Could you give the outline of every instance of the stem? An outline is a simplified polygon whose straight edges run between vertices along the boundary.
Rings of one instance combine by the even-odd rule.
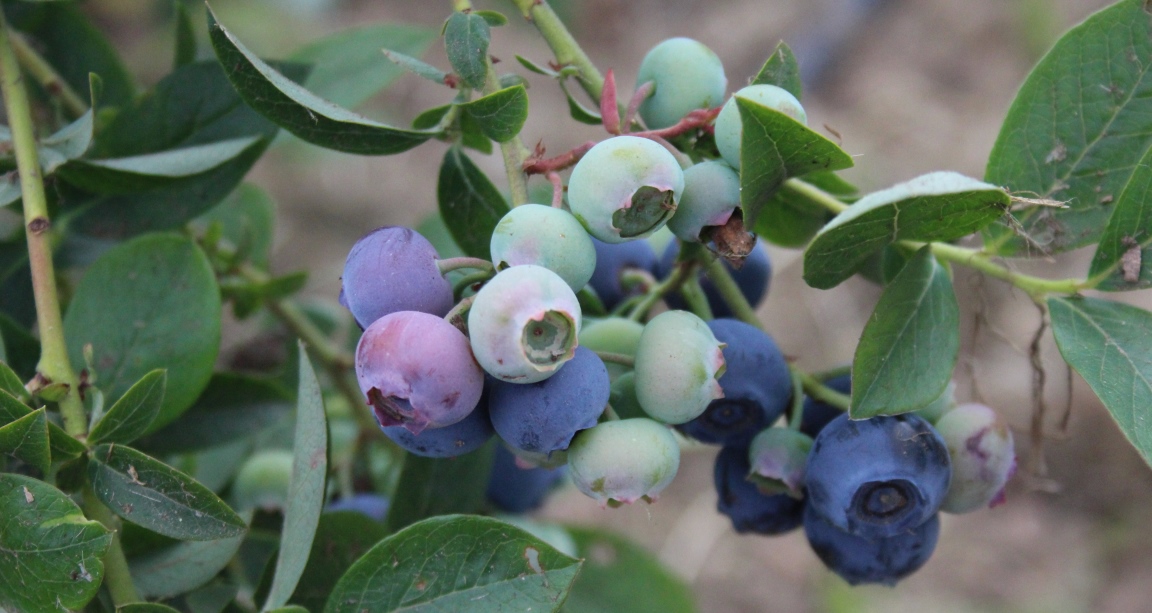
[[[558,16],[545,0],[511,0],[523,15],[533,23],[553,52],[559,64],[572,66],[578,69],[577,81],[595,103],[600,100],[604,82],[604,78],[562,22]]]
[[[785,181],[781,188],[783,191],[790,192],[804,196],[818,203],[828,210],[833,213],[838,214],[848,209],[849,205],[841,201],[831,194],[815,186],[800,179],[793,178]]]
[[[485,282],[495,275],[495,270],[473,272],[462,277],[453,284],[453,295],[458,298],[469,287],[477,283]]]
[[[599,351],[595,351],[596,355],[603,361],[622,365],[631,368],[635,366],[635,360],[634,356],[618,353]]]
[[[759,321],[754,310],[727,269],[720,258],[710,254],[700,256],[707,259],[704,265],[706,273],[718,292],[738,319],[749,324],[760,327]]]
[[[37,153],[37,145],[31,109],[6,20],[0,10],[0,88],[4,98],[20,175],[28,249],[41,347],[41,357],[36,371],[49,382],[67,385],[67,390],[59,405],[66,431],[73,436],[82,437],[88,432],[85,411],[80,395],[79,381],[70,363],[64,336],[49,234],[50,224],[42,176]]]
[[[714,319],[714,315],[702,288],[697,275],[690,275],[680,287],[680,293],[692,312],[702,319],[708,321]]]
[[[814,399],[839,408],[846,411],[850,408],[850,404],[851,400],[850,396],[841,393],[825,385],[813,376],[809,374],[794,370],[793,372],[798,375],[802,383],[804,393],[805,393]]]
[[[10,32],[11,45],[19,63],[41,86],[47,93],[59,99],[70,116],[74,118],[83,115],[88,109],[88,105],[55,70],[44,58],[35,51],[24,38],[15,32]]]
[[[527,185],[527,176],[523,169],[523,164],[529,153],[518,134],[505,142],[499,143],[512,199],[512,205],[517,206],[529,203],[529,195]],[[500,89],[500,84],[491,58],[487,58],[487,75],[485,85],[482,91],[485,95],[493,93]]]
[[[438,260],[436,263],[440,273],[442,275],[452,271],[466,268],[495,273],[495,269],[492,263],[481,258],[463,256]]]
[[[790,416],[788,423],[788,428],[799,432],[802,422],[804,402],[803,381],[804,373],[795,368],[790,365],[789,367],[791,374],[793,386],[793,393]]]
[[[629,318],[634,321],[641,322],[648,312],[664,295],[676,289],[687,279],[689,275],[694,274],[696,267],[694,262],[679,262],[670,276],[662,282],[649,290],[630,311]]]
[[[114,604],[118,607],[130,603],[142,601],[132,581],[127,561],[121,544],[120,521],[111,511],[100,502],[90,486],[85,486],[83,493],[83,510],[89,518],[99,522],[112,532],[111,544],[104,558],[104,584],[108,589]]]

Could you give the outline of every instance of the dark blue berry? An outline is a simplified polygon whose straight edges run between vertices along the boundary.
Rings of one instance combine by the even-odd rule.
[[[656,255],[649,243],[644,240],[636,240],[620,243],[607,243],[593,238],[596,255],[596,265],[589,283],[601,300],[606,309],[611,310],[627,297],[640,290],[626,291],[621,284],[621,274],[629,269],[635,269],[655,275],[657,267]]]
[[[732,319],[717,319],[707,323],[718,341],[728,344],[722,349],[727,370],[718,380],[725,396],[711,402],[703,414],[676,427],[683,433],[703,442],[724,445],[747,445],[758,432],[771,426],[783,413],[789,405],[793,391],[791,376],[783,355],[772,338],[757,327]]]
[[[891,586],[901,579],[916,571],[925,564],[933,552],[937,542],[940,528],[939,515],[935,514],[917,527],[897,533],[893,536],[871,539],[844,532],[821,517],[813,508],[809,507],[804,513],[804,527],[810,546],[827,567],[850,584],[877,583]]]
[[[330,503],[325,507],[325,512],[348,511],[357,512],[377,521],[383,521],[390,506],[390,502],[388,498],[376,494],[360,493],[347,498],[341,498]]]
[[[408,452],[424,457],[443,458],[455,457],[478,449],[493,436],[494,431],[489,418],[488,403],[488,385],[485,385],[484,392],[475,409],[464,419],[451,425],[435,428],[427,428],[417,435],[401,425],[382,428],[385,435]],[[491,379],[485,381],[490,385]]]
[[[942,438],[928,422],[913,414],[876,417],[864,420],[849,420],[846,413],[829,423],[815,439],[807,464],[806,471],[809,504],[837,528],[868,538],[889,537],[912,530],[929,519],[939,509],[950,482],[951,468],[947,448]]]
[[[805,396],[803,403],[803,410],[800,431],[814,438],[829,422],[844,413],[843,409],[813,398]],[[823,381],[824,385],[843,394],[851,394],[851,374],[846,374]]]
[[[725,261],[724,265],[733,277],[747,301],[755,308],[760,304],[769,289],[772,271],[767,251],[759,240],[756,245],[745,260],[741,268],[737,270]],[[714,316],[718,318],[733,317],[733,313],[709,279],[701,271],[700,282]],[[664,277],[672,271],[679,253],[679,241],[671,241],[665,250],[658,267],[659,277]],[[687,306],[678,293],[670,293],[664,297],[670,308],[686,310]]]
[[[750,532],[768,535],[783,534],[801,525],[805,502],[783,494],[767,495],[762,493],[755,484],[747,479],[749,472],[748,448],[744,446],[728,446],[723,448],[717,456],[714,468],[714,482],[718,495],[718,510],[729,517],[736,531],[742,533]]]
[[[524,513],[540,507],[550,491],[565,474],[567,468],[563,466],[554,469],[538,468],[521,468],[517,463],[515,455],[502,446],[497,446],[487,487],[486,495],[489,500],[498,510],[509,513]]]

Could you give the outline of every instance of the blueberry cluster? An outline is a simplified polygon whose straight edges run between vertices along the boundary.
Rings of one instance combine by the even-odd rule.
[[[939,531],[938,511],[965,512],[997,501],[1014,463],[1011,435],[991,410],[974,404],[951,408],[951,393],[925,412],[851,422],[840,410],[808,398],[797,416],[794,376],[775,340],[758,327],[732,318],[734,311],[702,271],[716,252],[750,306],[764,300],[772,277],[768,253],[742,225],[740,178],[741,122],[732,97],[700,135],[714,140],[719,157],[691,164],[657,133],[723,101],[727,80],[716,55],[695,40],[674,38],[655,47],[642,61],[637,85],[639,121],[654,132],[614,135],[584,151],[552,206],[531,203],[513,208],[495,227],[490,240],[491,260],[442,261],[427,239],[407,228],[383,227],[355,243],[345,264],[341,300],[364,329],[354,362],[360,389],[385,434],[408,452],[428,457],[454,457],[477,449],[496,435],[500,440],[487,495],[496,509],[518,513],[536,508],[565,473],[579,490],[605,507],[654,500],[675,478],[684,437],[721,446],[714,473],[720,509],[738,532],[778,534],[803,526],[813,548],[826,565],[850,582],[893,582],[921,567],[932,551]],[[774,85],[751,85],[735,93],[806,124],[806,114],[795,96]],[[585,294],[594,295],[610,315],[597,318],[584,315]],[[465,284],[448,282],[444,272],[462,267],[476,270]],[[648,320],[654,292],[669,308]],[[828,388],[848,393],[849,380],[829,379]],[[793,428],[778,426],[791,407]]]

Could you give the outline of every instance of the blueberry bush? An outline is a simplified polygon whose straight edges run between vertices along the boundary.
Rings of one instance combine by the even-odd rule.
[[[1014,287],[1039,307],[1065,361],[1087,382],[1140,455],[1152,464],[1152,313],[1107,296],[1152,287],[1152,76],[1152,11],[1143,0],[1120,0],[1067,32],[1035,67],[1010,107],[981,179],[940,170],[867,194],[838,175],[855,161],[805,110],[798,62],[786,43],[774,47],[757,75],[726,75],[722,58],[696,39],[671,37],[642,56],[631,92],[594,64],[546,0],[509,0],[501,12],[454,0],[440,29],[375,24],[309,43],[286,57],[267,60],[207,7],[207,42],[197,37],[199,9],[174,4],[174,61],[168,74],[143,91],[100,29],[74,3],[0,2],[0,82],[8,125],[0,130],[0,208],[0,577],[0,611],[674,611],[696,610],[688,588],[644,550],[611,533],[526,519],[556,488],[575,487],[599,507],[653,504],[675,480],[683,453],[713,452],[717,506],[736,532],[775,536],[802,527],[816,557],[847,582],[893,584],[930,562],[944,513],[967,513],[1000,504],[1017,464],[1012,432],[993,406],[957,403],[953,390],[962,334],[953,270],[961,266]],[[425,147],[444,151],[434,198],[447,236],[367,223],[346,250],[341,293],[320,304],[300,299],[305,273],[273,275],[269,259],[274,210],[267,192],[243,179],[282,131],[311,146],[371,157]],[[779,347],[755,311],[768,293],[772,269],[764,243],[801,250],[805,283],[826,291],[859,274],[883,288],[849,365],[808,373],[793,363],[804,347]],[[548,134],[522,134],[529,108],[527,72],[551,78],[567,97],[569,114],[551,119],[603,126],[602,139],[545,156]],[[402,69],[442,86],[443,103],[404,123],[384,123],[349,110],[386,88]],[[528,20],[551,50],[552,57],[491,58],[488,45],[512,19]],[[1082,278],[1051,279],[1018,272],[1012,258],[1047,257],[1088,246],[1095,252]],[[230,320],[252,320],[279,333],[229,363],[220,356]],[[490,153],[502,158],[506,176],[493,181],[473,159]],[[448,66],[418,59],[435,39],[443,43]]]

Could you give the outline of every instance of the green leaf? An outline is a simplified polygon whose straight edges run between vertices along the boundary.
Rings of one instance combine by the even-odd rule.
[[[516,55],[515,58],[524,68],[534,73],[553,78],[559,77],[559,73],[545,66],[542,66],[520,55]]]
[[[762,209],[769,204],[771,197],[788,178],[798,177],[815,172],[840,170],[854,166],[852,158],[835,144],[784,113],[738,96],[736,101],[742,120],[741,153],[741,204],[746,224],[754,227]]]
[[[403,24],[380,24],[344,30],[308,44],[291,55],[289,59],[311,65],[312,69],[304,85],[319,97],[346,108],[355,108],[388,86],[397,78],[403,74],[402,70],[381,61],[380,54],[382,47],[411,56],[423,55],[437,34],[434,30],[426,27]]]
[[[253,54],[216,21],[213,12],[209,10],[209,33],[217,56],[229,80],[246,103],[270,120],[307,142],[338,151],[366,155],[396,154],[414,148],[437,134],[433,131],[416,131],[397,128],[368,119],[321,98],[292,81]]]
[[[190,64],[196,60],[197,50],[196,35],[192,20],[191,13],[187,3],[182,0],[173,0],[172,5],[175,13],[174,30],[174,52],[173,67],[178,68],[185,65]]]
[[[498,27],[506,25],[508,21],[507,17],[501,13],[491,10],[479,10],[471,12],[473,15],[477,15],[483,18],[488,25],[492,27]]]
[[[428,80],[442,85],[447,83],[448,74],[441,70],[421,60],[399,52],[388,49],[383,49],[383,53],[386,58],[402,69]]]
[[[528,98],[524,85],[516,85],[487,95],[459,106],[476,121],[484,135],[498,142],[507,142],[520,133],[528,114]]]
[[[154,234],[142,236],[110,249],[91,266],[80,282],[64,319],[64,327],[72,363],[84,364],[83,347],[91,343],[93,350],[93,365],[98,375],[98,385],[109,398],[116,398],[147,373],[158,368],[168,369],[166,390],[161,410],[150,428],[154,430],[172,421],[192,404],[208,382],[219,350],[221,318],[221,303],[214,273],[205,255],[188,239],[176,235]]]
[[[115,608],[117,613],[181,613],[177,609],[158,603],[132,603]]]
[[[312,611],[321,611],[334,587],[350,566],[386,536],[387,532],[381,524],[358,512],[348,511],[323,513],[320,517],[306,567],[290,600]]]
[[[562,611],[569,613],[616,613],[622,611],[633,613],[693,613],[696,609],[691,589],[659,562],[650,552],[622,537],[599,530],[570,526],[565,526],[578,547],[578,557],[584,560],[579,576],[572,589]]]
[[[159,461],[129,447],[110,444],[97,446],[92,452],[88,467],[89,481],[98,498],[115,513],[125,519],[154,532],[181,540],[213,540],[242,535],[246,529],[244,521],[215,494],[192,478]]]
[[[863,197],[825,226],[807,248],[804,259],[804,279],[812,288],[825,289],[833,287],[852,275],[867,258],[887,245],[899,240],[951,241],[980,230],[1004,214],[1010,202],[1009,195],[1002,189],[953,172],[933,172]]]
[[[566,98],[568,104],[570,116],[576,121],[590,125],[603,125],[603,120],[599,112],[587,108],[575,97],[569,91],[564,80],[560,80],[559,84]]]
[[[131,443],[146,432],[160,411],[163,401],[167,377],[166,370],[157,369],[148,373],[126,391],[92,428],[88,436],[89,442],[93,444],[106,443]]]
[[[272,198],[263,188],[251,183],[242,183],[225,200],[194,220],[193,225],[203,228],[214,222],[220,223],[223,237],[232,243],[244,256],[247,260],[261,268],[267,268],[273,240],[275,227],[276,206]]]
[[[478,613],[513,610],[556,611],[562,604],[581,564],[523,530],[495,519],[475,516],[446,516],[428,519],[391,536],[374,547],[349,569],[331,594],[325,612],[330,613],[369,610],[376,612],[405,611],[466,611]]]
[[[55,133],[42,139],[37,152],[40,164],[46,175],[54,172],[67,162],[83,155],[90,147],[93,135],[93,113],[90,109],[80,117]]]
[[[27,415],[0,427],[0,453],[6,453],[11,455],[46,474],[48,473],[51,465],[48,424],[45,409],[41,407]]]
[[[291,409],[291,396],[277,385],[265,380],[235,373],[215,373],[192,407],[174,422],[139,441],[140,448],[158,453],[182,453],[205,449],[251,436],[281,420]]]
[[[238,157],[247,150],[263,141],[257,136],[247,136],[213,143],[130,157],[109,159],[72,159],[57,170],[60,176],[77,187],[97,193],[125,193],[162,188],[170,185],[176,180],[183,179],[204,173]]]
[[[444,30],[445,47],[449,62],[465,86],[478,90],[485,86],[488,67],[488,49],[490,41],[490,33],[489,24],[482,16],[470,13],[454,12],[447,21]]]
[[[86,446],[68,434],[60,427],[49,421],[47,425],[49,436],[52,457],[59,461],[77,457],[87,451]],[[33,410],[18,399],[5,391],[0,391],[0,425],[8,424],[32,414]]]
[[[385,520],[385,525],[389,532],[394,532],[428,517],[457,513],[474,513],[480,511],[485,503],[485,490],[491,468],[493,449],[492,444],[488,444],[475,451],[455,458],[445,459],[427,458],[409,454],[405,456],[404,465]]]
[[[245,537],[241,535],[229,538],[216,540],[184,542],[128,559],[132,581],[143,598],[170,598],[202,586],[218,574],[235,556]]]
[[[17,474],[0,474],[0,552],[0,607],[15,611],[55,611],[61,608],[80,609],[95,596],[100,587],[104,571],[103,558],[113,536],[99,523],[85,518],[76,504],[66,494],[41,481]]]
[[[131,194],[93,194],[64,183],[60,185],[64,210],[70,215],[69,228],[91,236],[120,239],[148,231],[176,228],[211,208],[233,191],[278,131],[278,127],[248,107],[231,86],[218,62],[207,60],[180,67],[163,79],[147,94],[141,97],[130,107],[121,110],[101,133],[90,154],[96,158],[124,158],[214,143],[229,139],[256,136],[264,139],[233,159],[207,172],[178,181],[166,188]],[[294,78],[302,78],[306,71],[299,65],[285,65],[280,68]]]
[[[299,387],[297,397],[296,422],[291,483],[284,515],[283,534],[291,536],[282,540],[272,585],[264,606],[265,610],[286,605],[295,589],[307,563],[325,498],[325,478],[327,470],[327,426],[320,386],[301,341],[299,355]]]
[[[452,147],[445,154],[438,178],[437,195],[440,212],[457,244],[470,256],[490,259],[490,238],[497,223],[509,210],[508,204],[500,192],[477,166],[457,147]]]
[[[100,103],[107,106],[122,106],[130,104],[136,92],[133,78],[109,40],[91,24],[78,4],[70,2],[35,3],[7,3],[5,7],[6,16],[12,26],[26,35],[30,42],[73,90],[80,92],[89,91],[89,73],[99,74],[104,85]]]
[[[787,181],[770,198],[761,211],[755,226],[755,233],[772,243],[786,247],[804,247],[834,215],[793,181]],[[855,194],[856,189],[832,172],[817,172],[806,176],[801,180],[841,199]]]
[[[922,247],[885,289],[862,333],[853,361],[851,419],[864,419],[880,415],[894,415],[916,410],[926,406],[941,395],[951,379],[959,348],[959,308],[949,276],[931,254],[930,244]]]
[[[21,398],[27,396],[27,392],[22,380],[5,361],[0,361],[0,391],[6,392],[15,397]]]
[[[799,65],[795,56],[788,45],[781,41],[750,84],[754,85],[761,84],[775,85],[784,89],[800,100],[802,93],[802,85]]]
[[[1100,240],[1091,265],[1089,276],[1101,280],[1094,288],[1105,291],[1123,291],[1152,287],[1152,201],[1152,148],[1140,161],[1118,198],[1111,216]]]
[[[1152,352],[1152,313],[1129,305],[1092,298],[1071,298],[1051,297],[1048,304],[1054,335],[1059,349],[1066,362],[1081,375],[1106,407],[1121,430],[1147,463],[1152,464]]]
[[[1031,72],[1011,105],[989,158],[985,180],[1025,196],[1066,201],[1070,208],[1033,207],[1015,214],[1029,241],[1016,234],[1016,229],[1002,224],[986,229],[986,249],[1002,255],[1027,255],[1037,243],[1046,253],[1057,253],[1098,242],[1120,195],[1152,143],[1147,117],[1152,113],[1152,79],[1147,58],[1152,57],[1152,22],[1144,0],[1125,0],[1099,12],[1065,34]]]

